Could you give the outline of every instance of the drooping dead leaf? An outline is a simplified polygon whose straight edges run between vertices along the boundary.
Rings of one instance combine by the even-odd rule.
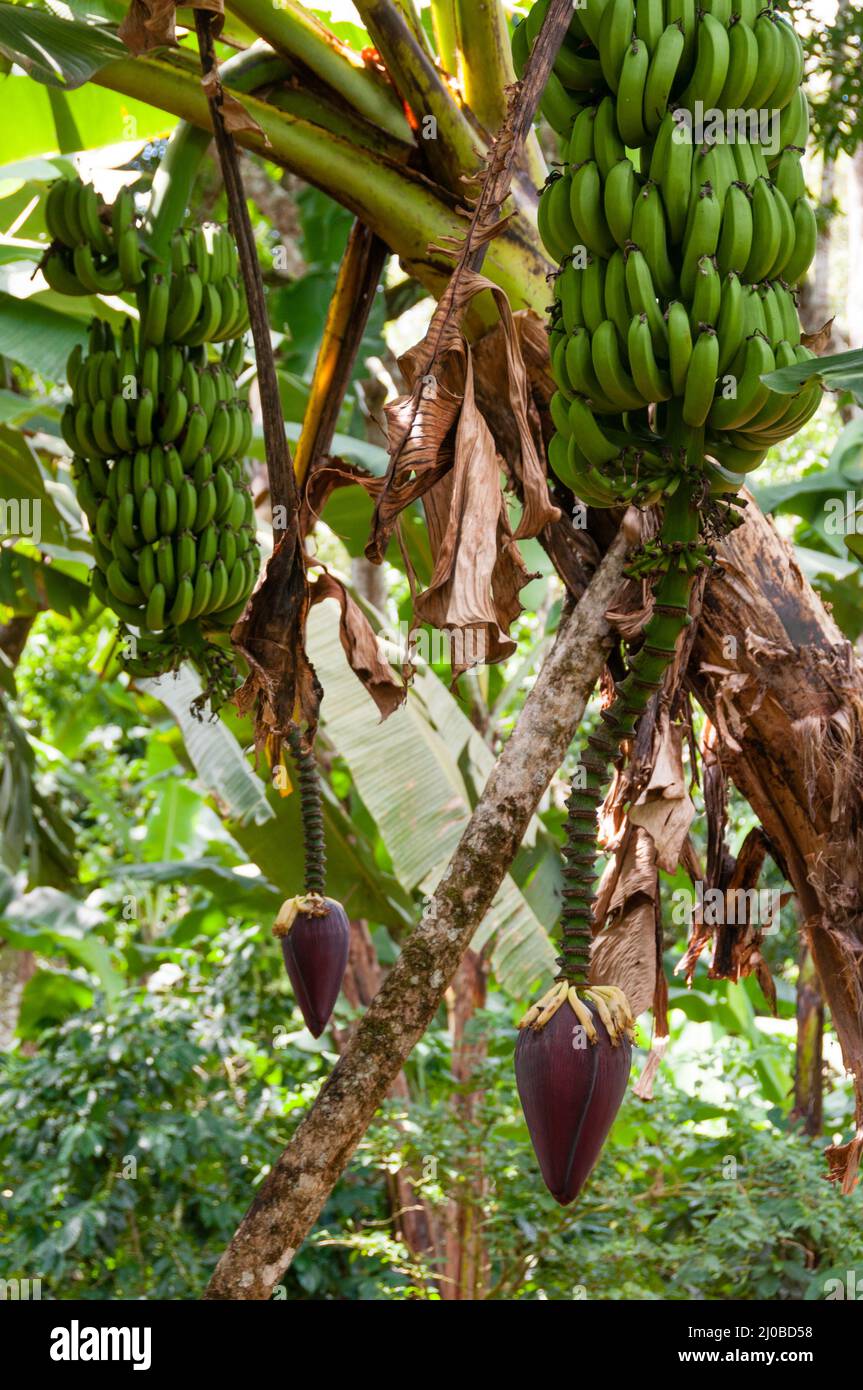
[[[528,421],[529,388],[515,323],[506,295],[484,276],[466,270],[452,278],[437,306],[425,339],[401,358],[399,365],[411,393],[387,406],[390,464],[376,509],[367,554],[369,559],[380,563],[399,514],[409,503],[424,495],[454,464],[454,431],[463,408],[472,351],[459,325],[467,307],[476,294],[490,290],[496,301],[506,342],[507,392],[520,440],[523,511],[516,537],[532,536],[561,514],[550,498],[546,476]],[[471,409],[476,411],[476,402],[471,389]]]
[[[823,354],[830,345],[832,338],[832,329],[835,318],[834,315],[818,329],[811,332],[802,332],[800,341],[817,355]]]
[[[383,479],[374,476],[361,467],[334,456],[329,456],[315,460],[307,476],[301,502],[299,525],[300,535],[307,536],[319,518],[331,493],[340,488],[357,484],[372,498],[378,496],[383,486]]]
[[[202,79],[201,83],[208,100],[214,102],[218,107],[226,130],[231,133],[242,131],[252,131],[264,134],[260,124],[254,119],[238,99],[224,89],[222,84],[218,68],[214,66]],[[269,138],[264,135],[265,143],[269,145]]]
[[[415,599],[415,617],[451,634],[453,645],[451,662],[454,678],[473,664],[498,662],[512,654],[517,644],[507,635],[507,627],[520,610],[516,592],[528,577],[508,530],[504,503],[500,492],[497,453],[488,426],[474,406],[472,363],[468,357],[463,401],[455,434],[453,468],[425,496],[424,503],[435,568],[428,588]]]
[[[302,550],[294,530],[282,534],[266,566],[266,570],[245,611],[232,630],[232,642],[249,664],[249,674],[234,698],[240,714],[254,713],[256,748],[269,747],[276,763],[291,724],[306,723],[309,741],[315,736],[322,690],[304,648],[309,599],[309,590]]]
[[[629,812],[631,822],[646,829],[654,841],[658,866],[671,874],[676,871],[684,843],[695,814],[695,808],[688,794],[682,758],[682,731],[680,726],[671,724],[667,711],[663,711],[659,723],[653,772],[649,783]]]
[[[859,1126],[853,1139],[843,1145],[831,1145],[824,1151],[828,1162],[828,1172],[827,1176],[830,1181],[840,1183],[843,1195],[850,1195],[854,1190],[859,1179],[859,1171],[863,1150],[863,1126]]]
[[[648,833],[637,827],[628,827],[618,848],[606,866],[597,893],[596,919],[601,922],[606,916],[611,919],[594,941],[591,959],[590,981],[599,984],[614,984],[623,989],[636,1016],[652,1005],[655,995],[657,975],[656,912],[655,905],[658,888],[654,846]]]
[[[176,0],[132,0],[129,9],[118,30],[119,38],[133,54],[138,55],[160,47],[176,45]],[[191,8],[205,10],[216,16],[213,26],[214,37],[221,33],[224,21],[224,0],[192,0]]]
[[[406,686],[397,676],[383,655],[376,634],[362,610],[337,578],[325,570],[311,586],[311,605],[332,597],[340,604],[340,641],[351,668],[374,701],[384,720],[402,704],[406,697]]]
[[[754,974],[767,1001],[774,1012],[776,1005],[775,985],[761,950],[764,933],[772,928],[789,895],[757,888],[770,844],[760,827],[755,827],[747,834],[736,860],[728,853],[722,858],[718,881],[703,883],[701,902],[696,904],[687,949],[674,972],[684,974],[687,984],[691,985],[698,959],[706,948],[713,944],[713,954],[708,977],[736,981]]]

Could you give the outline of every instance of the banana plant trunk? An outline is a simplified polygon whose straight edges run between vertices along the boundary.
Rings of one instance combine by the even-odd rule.
[[[857,1125],[863,1128],[863,784],[863,672],[852,648],[801,573],[790,548],[750,499],[746,523],[722,543],[719,564],[708,583],[688,675],[696,695],[720,734],[720,755],[726,772],[751,805],[770,840],[773,854],[795,891],[803,935],[811,951],[848,1071],[856,1077]]]

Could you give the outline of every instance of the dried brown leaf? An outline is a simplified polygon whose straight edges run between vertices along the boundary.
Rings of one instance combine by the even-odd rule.
[[[460,327],[465,309],[476,295],[487,290],[495,297],[504,333],[508,399],[515,419],[521,450],[521,476],[524,509],[517,536],[532,536],[561,514],[549,497],[546,475],[529,426],[529,382],[521,352],[517,327],[505,294],[487,278],[469,270],[453,276],[437,306],[425,338],[401,358],[399,365],[411,393],[387,406],[389,466],[383,491],[376,507],[371,536],[366,552],[372,561],[381,562],[399,513],[412,501],[424,495],[454,464],[452,432],[462,408],[467,380],[470,349]]]
[[[854,1190],[859,1179],[859,1171],[863,1150],[863,1125],[857,1131],[853,1139],[843,1145],[833,1144],[824,1151],[828,1162],[828,1180],[841,1183],[841,1190],[844,1195],[850,1195]]]
[[[659,721],[653,771],[649,783],[629,812],[630,822],[647,830],[654,842],[658,866],[670,873],[675,873],[696,809],[689,796],[683,767],[682,750],[683,743],[681,726],[671,724],[668,714],[664,710]]]
[[[498,459],[492,435],[474,403],[472,361],[468,354],[464,396],[454,437],[454,467],[424,498],[429,538],[436,565],[428,587],[415,601],[415,617],[460,638],[461,651],[455,642],[451,664],[454,677],[478,662],[497,662],[512,654],[516,645],[505,630],[520,609],[516,590],[524,580],[523,569],[512,574],[514,542],[500,531],[507,526],[504,504],[500,489]]]
[[[801,336],[802,343],[809,348],[817,355],[821,355],[830,345],[832,338],[832,329],[835,319],[834,315],[818,329],[810,333],[804,331]]]
[[[238,99],[225,90],[222,85],[218,69],[214,66],[202,79],[201,83],[208,100],[215,102],[220,111],[225,128],[230,133],[247,130],[264,134],[259,124],[250,114]],[[264,139],[269,143],[268,137]]]
[[[657,980],[656,913],[657,876],[654,846],[647,831],[631,826],[626,831],[601,880],[597,897],[596,919],[601,922],[607,915],[611,919],[594,941],[590,975],[592,983],[615,984],[624,990],[635,1015],[650,1007],[655,999]]]
[[[340,604],[340,640],[350,666],[377,706],[384,720],[406,700],[406,689],[382,654],[378,638],[362,610],[338,579],[325,570],[311,587],[311,605],[333,598]]]
[[[291,724],[305,722],[310,740],[315,736],[322,690],[304,648],[309,599],[309,590],[302,551],[294,531],[282,534],[267,564],[265,572],[244,613],[232,630],[232,641],[249,664],[249,674],[234,699],[240,714],[254,712],[256,747],[271,746],[274,761],[278,761],[282,743]]]
[[[129,9],[118,30],[118,35],[129,51],[136,55],[158,48],[176,44],[176,0],[132,0]],[[224,0],[193,0],[191,8],[209,11],[217,18],[213,26],[214,37],[220,33],[224,22]]]

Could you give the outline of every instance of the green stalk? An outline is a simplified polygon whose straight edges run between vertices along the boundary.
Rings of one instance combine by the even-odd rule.
[[[163,158],[154,176],[144,227],[145,234],[155,255],[163,259],[167,254],[173,234],[182,223],[192,197],[193,187],[212,137],[209,131],[183,121],[174,130]],[[283,79],[290,72],[284,60],[265,44],[257,44],[228,60],[222,67],[223,78],[231,80],[234,88],[249,93],[256,87]]]
[[[429,256],[428,246],[446,236],[463,235],[466,224],[422,175],[392,163],[311,123],[288,115],[253,96],[242,94],[243,105],[262,130],[236,132],[236,142],[291,170],[350,209],[373,229],[432,293],[441,293],[451,271],[450,262]],[[148,102],[205,130],[211,129],[208,105],[201,84],[189,74],[161,60],[141,57],[109,63],[95,74],[93,80],[104,87]],[[514,310],[528,307],[541,314],[548,300],[547,263],[533,241],[515,226],[491,243],[484,269],[486,274],[508,294]]]
[[[361,58],[339,40],[315,17],[294,0],[279,0],[278,7],[269,0],[228,0],[227,8],[246,23],[278,52],[299,60],[367,120],[401,141],[412,144],[412,133],[394,90],[377,77]]]
[[[432,23],[440,61],[445,71],[454,76],[458,70],[458,50],[457,27],[455,8],[455,0],[430,0]]]
[[[451,7],[454,11],[458,46],[458,75],[467,105],[488,132],[492,135],[500,128],[507,114],[507,99],[504,88],[516,81],[512,59],[510,36],[505,12],[501,0],[451,0]],[[524,142],[519,161],[532,188],[540,188],[546,181],[548,170],[535,130],[531,129]]]
[[[166,259],[174,233],[181,226],[192,197],[193,186],[212,137],[210,132],[182,121],[173,131],[164,155],[153,177],[149,203],[144,223],[144,234],[154,255],[161,260]]]
[[[482,138],[458,103],[425,50],[417,43],[402,15],[389,0],[356,0],[356,8],[384,61],[385,66],[400,94],[411,110],[418,127],[418,142],[429,168],[440,182],[461,195],[463,191],[462,176],[476,174]]]
[[[466,102],[487,131],[495,133],[506,117],[507,103],[504,88],[515,81],[507,22],[500,0],[455,0],[459,55],[459,77]]]
[[[405,21],[415,38],[430,58],[434,59],[434,54],[429,43],[428,37],[424,28],[413,0],[392,0],[394,7],[400,11]]]
[[[597,810],[607,791],[611,763],[623,742],[633,737],[636,725],[674,657],[678,638],[689,621],[688,606],[694,575],[683,556],[698,542],[700,522],[697,504],[685,482],[667,499],[659,539],[663,552],[670,556],[668,568],[654,587],[655,604],[653,613],[644,630],[642,645],[629,664],[628,674],[618,687],[614,703],[602,716],[604,728],[590,737],[584,761],[585,787],[572,789],[568,803],[566,837],[561,941],[558,978],[580,987],[588,983],[589,975],[597,855],[596,830]]]

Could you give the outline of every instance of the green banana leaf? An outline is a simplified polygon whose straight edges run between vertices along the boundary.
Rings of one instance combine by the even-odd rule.
[[[0,52],[23,69],[29,76],[46,85],[68,90],[80,87],[108,62],[129,56],[127,50],[115,33],[101,26],[65,20],[47,11],[20,5],[0,4]]]
[[[344,656],[339,639],[335,605],[326,602],[313,609],[309,623],[308,650],[325,690],[321,716],[325,733],[348,766],[357,791],[377,827],[392,862],[395,875],[406,891],[431,894],[460,838],[471,812],[471,798],[459,765],[459,752],[467,752],[473,782],[481,789],[487,778],[492,753],[474,743],[473,732],[438,677],[431,671],[420,671],[404,707],[382,724],[372,700],[362,692]],[[554,951],[544,928],[512,878],[508,875],[474,941],[477,950],[488,945],[492,965],[502,986],[519,995],[535,981],[552,974]]]

